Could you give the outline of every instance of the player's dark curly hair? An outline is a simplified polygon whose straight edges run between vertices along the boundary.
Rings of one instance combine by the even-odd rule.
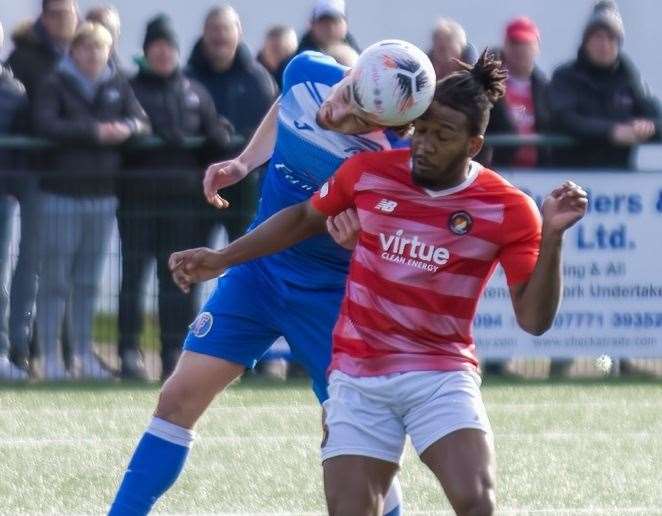
[[[469,134],[473,136],[484,134],[488,124],[490,111],[493,106],[505,93],[507,74],[500,61],[486,48],[473,66],[463,62],[457,61],[462,69],[437,82],[433,101],[463,113],[467,116],[469,123]]]

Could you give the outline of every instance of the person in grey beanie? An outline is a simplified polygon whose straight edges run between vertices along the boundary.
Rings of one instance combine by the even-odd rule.
[[[602,0],[596,3],[585,27],[580,48],[576,59],[559,67],[555,72],[550,85],[549,100],[554,128],[579,140],[579,145],[570,149],[562,149],[555,153],[554,163],[559,166],[591,168],[609,168],[632,169],[635,146],[661,136],[662,120],[658,102],[645,85],[638,69],[622,50],[625,33],[623,21],[617,6],[613,0]]]
[[[553,154],[554,165],[563,167],[605,169],[634,169],[634,152],[639,144],[655,139],[659,140],[662,133],[662,117],[658,101],[650,92],[633,62],[622,51],[625,34],[624,23],[616,3],[612,0],[601,0],[596,3],[585,26],[581,43],[576,60],[560,66],[553,75],[549,90],[549,101],[553,128],[577,139],[579,143],[574,147],[557,149]],[[553,360],[551,366],[550,375],[555,376],[565,375],[572,364],[572,360]],[[619,365],[620,374],[637,374],[641,372],[628,360],[620,360]]]

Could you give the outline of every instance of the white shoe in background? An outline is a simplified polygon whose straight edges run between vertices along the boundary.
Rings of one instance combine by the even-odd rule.
[[[28,373],[14,364],[5,356],[0,356],[0,381],[23,381],[28,379]]]
[[[94,353],[90,351],[83,354],[74,356],[72,362],[72,369],[73,377],[77,379],[102,380],[108,380],[114,378],[114,375],[104,366],[100,360]]]

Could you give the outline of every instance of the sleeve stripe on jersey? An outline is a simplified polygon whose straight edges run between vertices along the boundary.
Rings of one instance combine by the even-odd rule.
[[[321,106],[322,100],[321,102],[321,97],[318,96],[313,88],[312,83],[308,82],[310,81],[306,81],[305,80],[304,85],[308,91],[311,97],[318,106],[318,107]]]
[[[310,84],[312,88],[314,93],[319,101],[320,105],[323,103],[323,99],[316,85],[316,83],[312,82],[310,82]]]

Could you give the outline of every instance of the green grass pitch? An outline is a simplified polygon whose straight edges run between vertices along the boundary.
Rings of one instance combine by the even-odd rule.
[[[662,386],[659,382],[575,381],[552,383],[532,381],[512,382],[487,381],[482,390],[496,435],[498,467],[498,514],[599,515],[662,514]],[[131,452],[152,411],[158,390],[153,386],[52,385],[48,386],[0,387],[0,514],[102,514],[110,501]],[[319,461],[320,410],[305,382],[279,384],[250,379],[235,386],[218,398],[197,428],[198,437],[183,475],[156,507],[156,513],[219,514],[324,514]],[[420,463],[408,445],[401,476],[407,515],[450,514],[449,508],[431,474]]]

